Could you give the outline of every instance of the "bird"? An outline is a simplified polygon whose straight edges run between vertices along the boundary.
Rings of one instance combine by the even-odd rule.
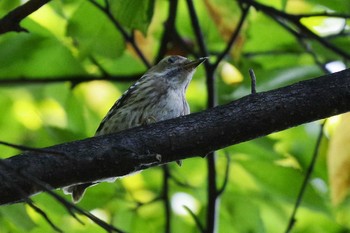
[[[207,60],[207,56],[195,60],[191,60],[187,58],[177,55],[172,55],[164,58],[157,64],[152,67],[137,81],[126,90],[123,94],[115,103],[103,119],[96,131],[95,136],[97,136],[114,133],[131,128],[161,121],[185,115],[190,114],[190,108],[185,96],[186,91],[196,69],[202,63]],[[71,194],[73,202],[76,203],[80,201],[84,195],[86,188],[102,181],[99,181],[79,184],[75,184],[64,188],[63,189],[66,194]]]

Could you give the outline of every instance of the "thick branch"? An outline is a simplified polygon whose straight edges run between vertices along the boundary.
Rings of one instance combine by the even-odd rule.
[[[1,19],[0,20],[0,34],[4,34],[4,33],[12,31],[17,32],[26,31],[24,32],[28,31],[20,26],[20,22],[29,15],[37,10],[44,5],[50,1],[51,0],[31,0],[13,10],[6,15]]]
[[[0,162],[0,204],[15,202],[23,199],[22,192],[30,195],[43,190],[29,179],[24,180],[17,175],[19,173],[31,175],[55,188],[75,183],[90,181],[113,176],[122,176],[139,170],[173,161],[180,160],[200,155],[204,156],[209,152],[295,126],[345,112],[350,111],[350,69],[344,71],[291,85],[283,88],[247,96],[226,105],[220,106],[201,112],[178,118],[128,130],[120,133],[71,142],[50,147],[46,150],[61,152],[65,155],[33,152],[26,152],[3,161],[14,169],[5,168]],[[16,186],[24,190],[20,193],[16,190]],[[5,177],[12,177],[11,181]]]

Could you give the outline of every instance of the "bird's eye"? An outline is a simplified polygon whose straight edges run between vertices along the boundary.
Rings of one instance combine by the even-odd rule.
[[[172,64],[173,63],[175,63],[176,59],[177,61],[176,57],[169,57],[168,60],[168,62]]]

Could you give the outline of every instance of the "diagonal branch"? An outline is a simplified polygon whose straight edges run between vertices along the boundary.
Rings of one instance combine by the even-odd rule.
[[[75,211],[87,217],[92,221],[109,232],[123,233],[123,231],[118,229],[111,225],[98,218],[89,212],[84,210],[69,202],[64,199],[63,197],[52,191],[52,187],[43,182],[35,177],[31,173],[27,173],[24,169],[19,169],[17,170],[6,160],[0,160],[0,165],[3,169],[0,171],[5,171],[2,175],[4,175],[4,177],[8,177],[14,174],[7,173],[6,174],[6,170],[12,170],[12,171],[16,170],[15,175],[19,179],[23,181],[30,181],[34,185],[41,188],[42,190],[47,192],[55,199],[64,206],[73,217],[79,222],[83,224],[77,217],[73,211]],[[24,188],[20,187],[18,183],[12,183],[12,176],[11,179],[5,179],[6,183],[11,185],[11,187],[15,188],[22,197],[24,196],[24,200],[28,203],[31,201],[25,195]]]
[[[152,66],[151,65],[144,55],[141,50],[136,43],[134,39],[133,35],[129,35],[116,18],[114,17],[109,8],[109,4],[108,3],[105,7],[98,3],[97,1],[93,0],[89,0],[90,3],[94,5],[94,6],[105,14],[117,29],[122,35],[126,41],[130,43],[134,50],[147,68],[149,68]]]
[[[193,212],[189,207],[185,206],[183,206],[189,214],[194,220],[196,224],[197,228],[198,228],[200,233],[204,233],[206,232],[198,217]]]
[[[267,92],[262,92],[247,96],[226,105],[220,106],[201,112],[149,125],[128,130],[115,134],[100,136],[53,146],[46,148],[51,151],[63,152],[65,156],[40,153],[39,157],[36,152],[27,152],[4,160],[9,166],[0,168],[3,175],[0,179],[0,204],[11,203],[23,199],[23,195],[17,192],[15,186],[20,186],[25,194],[31,195],[44,190],[30,179],[20,179],[17,173],[28,174],[53,188],[61,187],[76,183],[97,180],[105,178],[122,176],[151,167],[200,155],[203,156],[212,151],[305,123],[325,118],[334,115],[350,111],[350,69],[344,71],[302,82]],[[6,180],[5,177],[11,177],[11,181]]]
[[[312,173],[314,169],[317,158],[318,157],[322,139],[324,134],[324,127],[326,122],[325,120],[321,126],[320,125],[320,130],[312,157],[309,165],[306,171],[305,177],[303,181],[299,192],[296,201],[291,215],[289,221],[287,228],[285,232],[285,233],[289,233],[295,225],[296,219],[295,217],[298,209],[301,204],[302,200],[303,197],[306,191],[307,186],[310,180]]]
[[[27,2],[11,11],[1,19],[0,20],[0,34],[4,34],[4,33],[13,31],[14,32],[27,32],[27,29],[24,28],[20,26],[20,22],[29,15],[37,10],[44,5],[50,1],[51,0],[31,0]]]
[[[196,36],[198,47],[199,45],[200,55],[203,57],[208,57],[209,55],[208,49],[207,48],[205,44],[204,38],[199,22],[195,8],[192,0],[186,0],[187,4],[191,19],[192,26],[194,30],[194,32]],[[205,64],[207,64],[206,62]],[[207,65],[206,66],[207,68]]]
[[[300,32],[299,33],[309,37],[310,38],[316,41],[322,45],[330,50],[346,59],[350,60],[350,54],[331,43],[327,40],[322,37],[319,36],[312,31],[299,21],[303,17],[307,17],[304,15],[294,15],[286,13],[287,12],[280,11],[274,8],[260,3],[256,1],[250,0],[237,0],[242,3],[246,3],[263,12],[276,21],[282,19],[286,20],[298,28]]]
[[[168,43],[171,42],[173,36],[176,30],[175,27],[175,23],[176,19],[177,11],[178,0],[171,0],[173,1],[169,1],[169,9],[168,18],[164,24],[164,30],[161,41],[161,44],[157,55],[155,61],[157,63],[164,57],[167,51]]]
[[[249,5],[246,7],[242,6],[242,14],[239,21],[237,26],[236,27],[236,28],[232,34],[231,37],[228,42],[225,49],[221,52],[217,58],[216,62],[212,65],[214,70],[219,64],[230,51],[235,41],[236,41],[241,30],[244,22],[245,22],[248,15],[249,10],[250,6]]]

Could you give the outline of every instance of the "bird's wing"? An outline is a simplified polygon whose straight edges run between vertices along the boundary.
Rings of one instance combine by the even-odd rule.
[[[145,74],[135,83],[126,90],[123,94],[114,104],[105,117],[104,117],[96,131],[95,135],[99,133],[103,128],[105,123],[118,111],[120,107],[125,105],[125,104],[133,93],[136,91],[138,86],[146,79],[148,75],[146,74]]]

